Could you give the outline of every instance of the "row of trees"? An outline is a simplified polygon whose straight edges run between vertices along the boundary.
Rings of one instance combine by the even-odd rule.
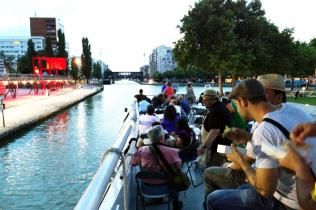
[[[220,92],[222,92],[221,78],[223,74],[228,74],[233,76],[233,78],[240,77],[254,76],[264,73],[278,73],[301,77],[312,74],[315,68],[316,54],[316,41],[315,39],[308,43],[294,41],[293,36],[293,29],[285,29],[281,31],[272,23],[268,21],[262,8],[260,0],[247,1],[245,0],[201,0],[182,18],[182,24],[179,28],[184,37],[176,42],[174,50],[174,55],[179,67],[186,71],[191,71],[192,68],[198,71],[207,73],[214,72],[218,75],[219,80]]]
[[[24,74],[29,74],[33,73],[32,66],[32,57],[38,56],[57,57],[62,57],[66,58],[68,64],[69,62],[69,57],[68,53],[66,49],[66,42],[64,33],[59,29],[57,33],[58,37],[57,47],[57,51],[54,53],[51,40],[48,36],[45,39],[45,49],[41,51],[35,51],[35,47],[33,42],[30,38],[27,43],[28,47],[27,52],[23,56],[18,59],[17,72]],[[82,38],[82,46],[83,52],[81,56],[81,67],[80,69],[77,62],[71,61],[71,68],[70,75],[76,80],[80,78],[86,78],[87,82],[91,77],[98,78],[102,78],[102,71],[100,63],[93,63],[91,52],[91,47],[88,38]],[[7,64],[10,60],[1,51],[0,58],[4,57]],[[68,76],[69,71],[68,66],[65,72]]]

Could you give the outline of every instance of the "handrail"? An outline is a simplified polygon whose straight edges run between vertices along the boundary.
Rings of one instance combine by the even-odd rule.
[[[104,159],[92,180],[79,201],[76,206],[74,210],[84,210],[88,209],[90,210],[94,210],[98,209],[101,203],[104,196],[105,191],[111,180],[114,171],[120,158],[119,154],[111,152],[106,154]],[[138,117],[137,116],[138,109],[136,103],[134,103],[129,115],[122,127],[117,138],[112,147],[117,150],[122,151],[133,129],[137,124]]]

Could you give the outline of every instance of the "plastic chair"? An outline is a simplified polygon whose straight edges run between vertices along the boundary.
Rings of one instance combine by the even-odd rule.
[[[156,180],[154,181],[161,180],[167,182],[167,179],[165,175],[159,172],[145,171],[141,171],[136,174],[135,178],[136,178],[137,189],[136,202],[136,209],[138,209],[138,198],[141,198],[142,205],[144,210],[145,210],[146,203],[145,202],[145,198],[154,199],[167,197],[168,210],[170,210],[170,206],[171,196],[168,184],[147,184],[144,180],[148,181],[151,180]]]

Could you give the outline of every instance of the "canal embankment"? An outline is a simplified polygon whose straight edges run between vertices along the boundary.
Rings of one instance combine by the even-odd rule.
[[[81,86],[77,87],[71,88],[66,88],[49,94],[43,95],[21,96],[10,100],[4,101],[5,105],[5,109],[3,111],[3,119],[0,111],[0,141],[13,135],[16,135],[20,131],[29,128],[37,123],[42,121],[53,115],[66,109],[73,105],[82,101],[89,97],[98,93],[102,91],[104,87],[90,86]]]

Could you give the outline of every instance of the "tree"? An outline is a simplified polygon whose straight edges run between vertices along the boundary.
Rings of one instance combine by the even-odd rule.
[[[66,45],[65,36],[63,32],[62,33],[61,29],[58,29],[57,36],[58,34],[57,50],[57,57],[62,57],[66,59],[67,63],[68,64],[69,60],[68,57],[68,52],[66,50]],[[67,64],[66,66],[66,74],[68,74],[69,69]]]
[[[97,62],[93,64],[93,77],[99,79],[103,78],[102,77],[102,71],[100,62]]]
[[[81,69],[83,74],[86,78],[88,84],[90,77],[91,79],[92,68],[92,64],[91,49],[88,38],[82,38],[82,42],[83,52],[81,56],[82,64],[82,65]]]
[[[12,73],[16,71],[15,70],[13,67],[14,63],[14,57],[12,56],[6,56],[3,51],[0,51],[0,58],[4,60],[4,64],[5,68],[9,71],[8,72]]]
[[[79,78],[79,68],[76,62],[75,63],[75,59],[72,59],[71,66],[71,75],[74,80],[75,80],[75,84],[76,82]]]
[[[54,57],[54,53],[53,52],[51,39],[50,37],[46,37],[45,40],[45,44],[44,55],[50,57]]]
[[[27,44],[28,46],[28,48],[26,54],[21,57],[18,62],[18,70],[20,73],[27,74],[33,73],[32,64],[32,57],[36,56],[37,54],[35,50],[34,44],[32,40],[33,39],[29,39]]]
[[[236,44],[234,30],[234,13],[228,6],[227,1],[223,0],[201,0],[200,2],[196,3],[194,8],[180,21],[184,24],[180,27],[180,32],[184,34],[184,37],[175,44],[174,54],[176,59],[181,67],[187,68],[190,64],[202,69],[205,71],[215,71],[218,73],[219,83],[219,92],[221,96],[223,94],[221,77],[223,70],[231,68],[233,66],[231,62],[236,54],[235,55]]]

